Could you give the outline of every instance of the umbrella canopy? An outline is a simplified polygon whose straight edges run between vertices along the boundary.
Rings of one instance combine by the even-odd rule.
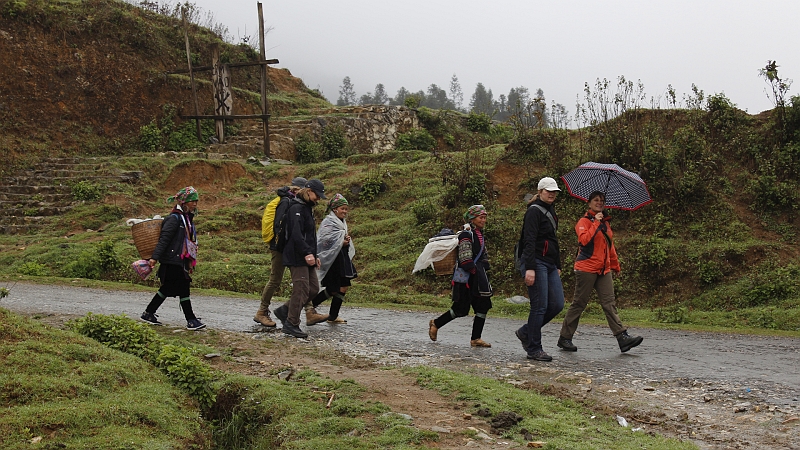
[[[615,209],[634,210],[652,202],[651,197],[644,182],[639,175],[621,168],[615,164],[604,164],[592,162],[587,162],[561,177],[565,184],[569,193],[574,197],[587,201],[591,192],[598,191],[605,193],[606,199],[606,207]]]

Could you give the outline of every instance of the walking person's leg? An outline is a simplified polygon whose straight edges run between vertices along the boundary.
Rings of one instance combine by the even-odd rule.
[[[547,266],[542,262],[537,259],[535,269],[536,275],[534,284],[528,287],[528,291],[530,299],[530,310],[527,324],[517,331],[517,337],[522,340],[526,337],[527,345],[523,344],[527,353],[528,358],[543,361],[549,361],[553,359],[544,352],[541,341],[541,329],[544,324],[548,307],[549,280]]]
[[[280,312],[276,309],[276,315],[282,322],[283,327],[281,331],[295,337],[304,338],[308,336],[300,328],[300,313],[304,304],[309,300],[309,282],[310,270],[315,268],[308,266],[289,266],[293,288],[289,301],[283,306],[279,308]]]
[[[626,331],[627,329],[622,323],[618,315],[615,302],[615,298],[612,275],[610,272],[602,276],[598,276],[595,284],[595,288],[597,292],[599,301],[603,310],[609,327],[615,337]]]
[[[470,307],[469,295],[469,291],[465,284],[456,283],[453,289],[453,302],[450,309],[435,319],[429,321],[429,336],[432,341],[437,341],[438,329],[442,327],[451,321],[458,317],[462,317],[468,315]]]
[[[285,270],[282,260],[282,255],[280,251],[270,250],[271,256],[271,271],[269,280],[262,292],[261,301],[259,308],[253,320],[264,326],[271,327],[275,327],[276,323],[271,319],[269,308],[273,297],[275,293],[280,286]]]
[[[557,346],[564,350],[571,351],[577,351],[577,347],[573,344],[572,340],[578,326],[580,318],[588,303],[597,275],[592,273],[580,271],[575,271],[575,289],[573,299],[564,319]]]
[[[472,297],[472,305],[475,315],[473,321],[472,334],[470,343],[472,347],[482,347],[487,348],[491,347],[491,344],[481,339],[484,326],[487,314],[492,305],[490,297]]]

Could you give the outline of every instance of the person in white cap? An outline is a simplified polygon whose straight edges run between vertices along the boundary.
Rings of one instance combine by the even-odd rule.
[[[539,361],[551,361],[552,357],[542,349],[541,329],[563,310],[564,304],[564,294],[560,277],[561,265],[559,246],[557,237],[558,219],[553,204],[560,190],[555,180],[550,177],[543,177],[538,184],[538,193],[529,203],[524,219],[522,232],[518,247],[521,254],[521,263],[520,272],[527,287],[530,300],[530,309],[528,321],[515,332],[527,354],[527,358]]]

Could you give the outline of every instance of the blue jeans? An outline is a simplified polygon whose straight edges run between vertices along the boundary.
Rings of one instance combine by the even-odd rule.
[[[556,265],[536,258],[536,265],[535,269],[536,275],[534,284],[527,287],[530,300],[530,310],[528,320],[519,330],[519,334],[523,337],[527,337],[527,344],[526,349],[529,354],[542,349],[541,336],[541,329],[562,311],[564,307],[564,296],[562,283]],[[523,264],[521,272],[524,278],[526,269]]]

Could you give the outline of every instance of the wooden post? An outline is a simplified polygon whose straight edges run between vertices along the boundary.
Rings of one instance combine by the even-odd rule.
[[[212,51],[212,79],[214,100],[215,116],[227,116],[232,114],[233,101],[230,86],[230,73],[226,64],[220,64],[220,50],[218,45],[214,44],[211,49]],[[224,126],[225,122],[224,119],[215,119],[215,126],[217,137],[220,143],[225,143]]]
[[[193,73],[188,33],[188,27],[186,17],[186,11],[185,7],[182,7],[181,12],[185,35],[185,44],[189,71],[191,83],[192,93],[195,111],[195,115],[199,116],[200,112]],[[200,124],[200,120],[196,118],[196,129],[198,141],[202,142],[202,136]]]
[[[268,117],[269,113],[267,99],[267,78],[268,74],[266,62],[264,27],[262,3],[257,2],[259,21],[259,26],[261,73],[261,84],[260,89],[262,114],[266,115],[262,120],[263,124],[264,144],[264,155],[267,159],[271,158],[271,154],[269,136],[269,121]]]

